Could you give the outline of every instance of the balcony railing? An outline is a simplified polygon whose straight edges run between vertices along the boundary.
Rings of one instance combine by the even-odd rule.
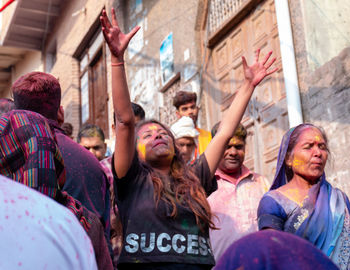
[[[250,1],[248,0],[210,0],[209,17],[209,33],[211,34],[213,33],[221,27],[226,20],[230,18],[243,6],[245,2]]]

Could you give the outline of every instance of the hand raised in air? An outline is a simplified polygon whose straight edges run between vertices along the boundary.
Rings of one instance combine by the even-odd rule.
[[[276,58],[272,58],[268,63],[268,61],[272,53],[272,51],[269,52],[261,62],[259,62],[260,49],[259,48],[256,52],[255,59],[255,63],[252,64],[254,65],[248,66],[248,65],[244,56],[242,56],[243,67],[244,71],[245,80],[249,82],[253,87],[257,86],[265,77],[275,72],[279,68],[275,68],[269,71],[268,70],[272,65],[275,62]]]
[[[117,58],[122,61],[123,59],[124,53],[131,39],[141,27],[137,26],[131,30],[128,34],[124,34],[120,29],[116,17],[114,7],[111,11],[112,15],[112,23],[109,19],[107,15],[105,10],[102,11],[102,16],[100,16],[101,26],[102,24],[102,30],[104,37],[113,56]]]

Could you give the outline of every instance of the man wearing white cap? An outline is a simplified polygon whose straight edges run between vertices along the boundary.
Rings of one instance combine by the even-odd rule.
[[[171,126],[171,130],[175,138],[176,145],[178,148],[183,159],[187,163],[191,163],[197,158],[199,154],[198,149],[198,137],[199,133],[196,129],[193,122],[192,118],[187,116],[183,116]]]

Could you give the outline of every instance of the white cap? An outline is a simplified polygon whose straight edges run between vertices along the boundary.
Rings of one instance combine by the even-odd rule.
[[[176,139],[178,139],[184,137],[190,137],[195,139],[195,142],[199,135],[199,133],[195,128],[194,124],[193,119],[187,116],[184,116],[182,117],[172,125],[170,129]]]

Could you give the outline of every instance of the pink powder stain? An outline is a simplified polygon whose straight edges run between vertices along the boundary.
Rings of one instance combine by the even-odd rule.
[[[8,203],[8,200],[6,199],[5,198],[4,203]]]
[[[253,262],[256,264],[260,263],[259,262],[259,259],[258,258],[254,258]]]
[[[27,209],[25,212],[26,216],[29,216],[29,211]]]
[[[10,217],[7,215],[6,214],[5,219],[8,219]]]
[[[18,266],[22,266],[22,262],[18,262]]]
[[[12,198],[10,202],[13,204],[15,203],[15,202]]]
[[[65,219],[66,221],[71,224],[72,222],[70,219],[66,218]]]

